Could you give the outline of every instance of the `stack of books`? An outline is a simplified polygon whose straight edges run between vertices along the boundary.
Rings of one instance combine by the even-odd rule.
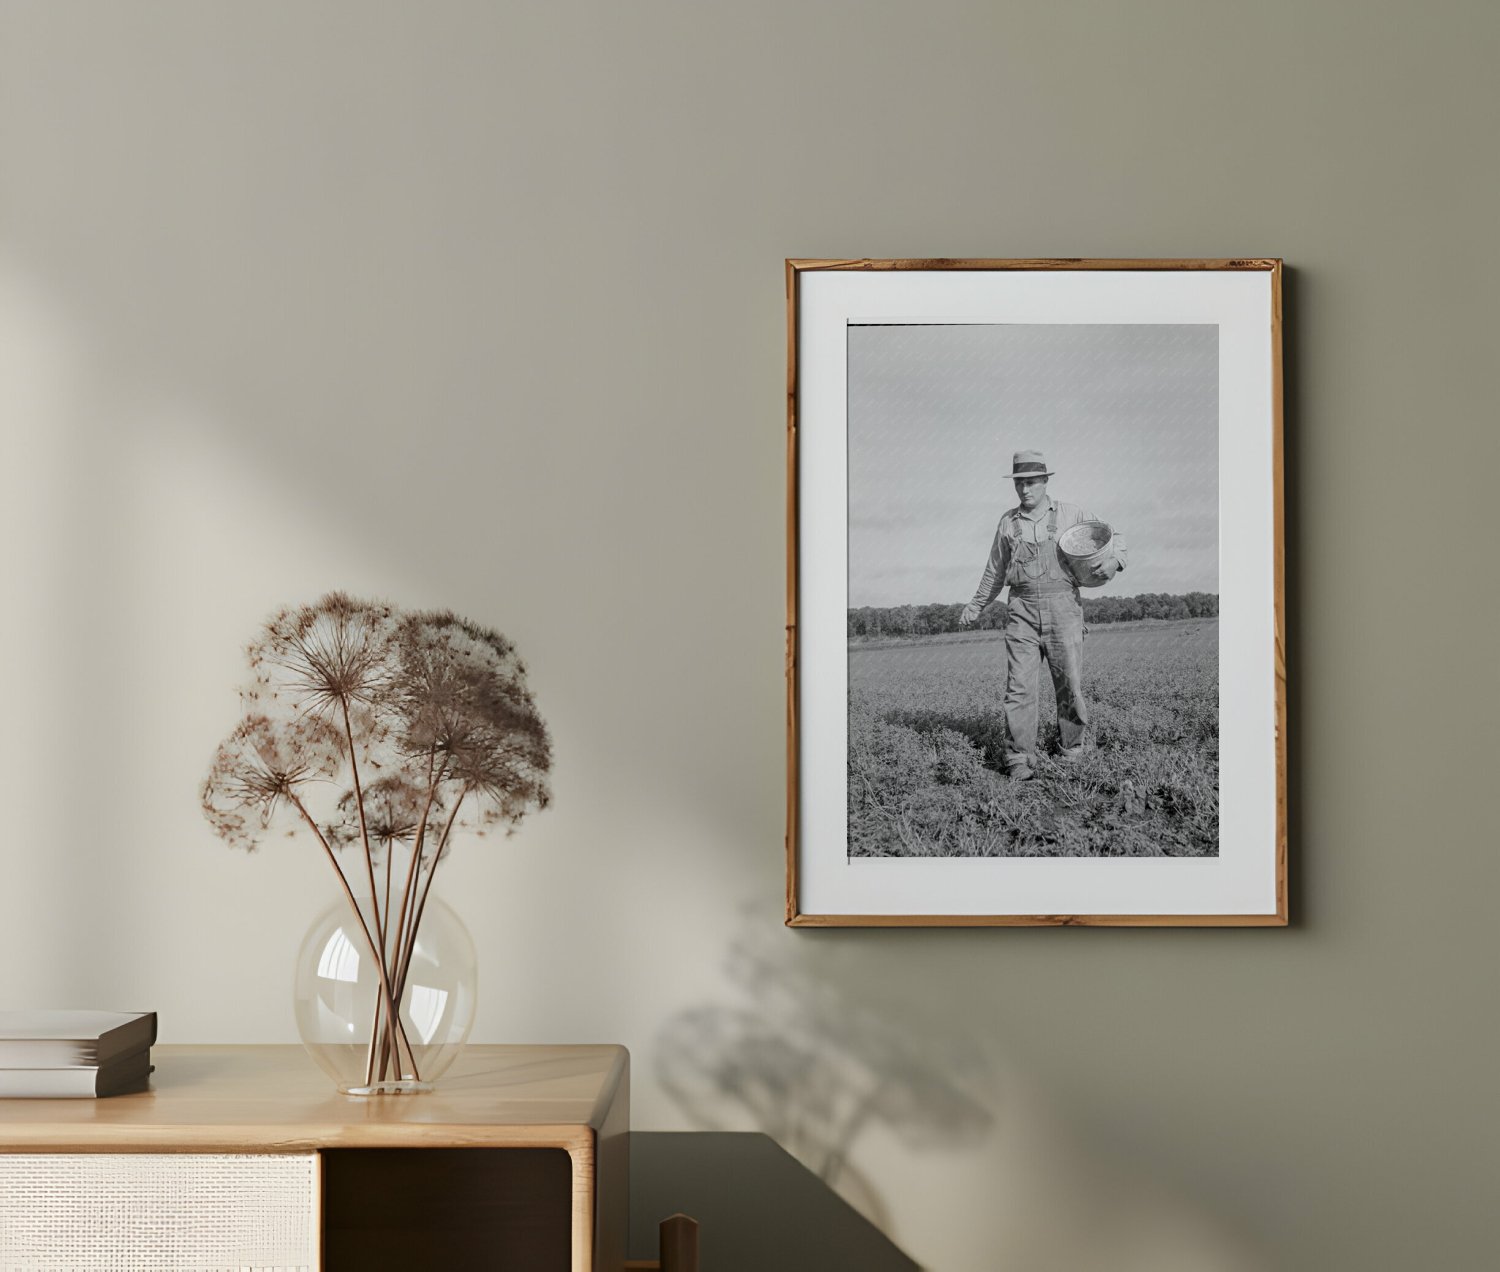
[[[157,1033],[157,1013],[73,1010],[0,1011],[0,1098],[86,1098],[116,1095],[146,1090],[151,1069],[150,1050]]]

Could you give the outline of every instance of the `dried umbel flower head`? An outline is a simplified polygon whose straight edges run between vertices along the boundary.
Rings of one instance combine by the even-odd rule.
[[[344,763],[344,737],[334,726],[316,717],[277,721],[259,713],[245,718],[219,747],[201,791],[203,811],[219,835],[233,846],[254,850],[280,812],[301,803],[301,790],[310,782],[333,779]]]
[[[331,592],[312,605],[285,608],[273,615],[247,651],[253,678],[244,695],[248,705],[267,713],[287,710],[342,718],[342,712],[377,703],[389,678],[395,615],[389,605],[355,599],[342,592]]]
[[[416,839],[418,828],[426,817],[425,841],[430,847],[440,841],[445,812],[439,792],[429,801],[428,790],[404,773],[393,773],[376,779],[362,789],[366,829],[373,851],[379,857],[396,844],[410,844]],[[359,811],[354,791],[348,789],[338,802],[334,819],[324,831],[333,847],[342,847],[360,841]]]
[[[455,828],[483,834],[490,827],[514,828],[528,811],[549,805],[550,739],[525,680],[525,668],[510,640],[449,611],[400,612],[391,606],[331,592],[313,604],[284,608],[273,615],[247,651],[253,679],[242,695],[259,736],[268,734],[277,720],[283,747],[305,738],[316,749],[341,736],[348,786],[315,828],[329,848],[359,842],[367,857],[394,842],[421,842],[423,854],[442,854]],[[209,818],[222,836],[237,841],[247,824],[238,805],[217,797]],[[332,778],[346,774],[318,759],[309,771]]]
[[[392,680],[393,699],[400,722],[397,743],[410,755],[432,754],[448,778],[469,798],[467,826],[476,827],[500,824],[512,829],[531,808],[545,808],[551,800],[547,777],[551,759],[550,739],[525,681],[525,669],[512,644],[501,635],[445,611],[410,614],[401,621],[396,635],[398,669]]]

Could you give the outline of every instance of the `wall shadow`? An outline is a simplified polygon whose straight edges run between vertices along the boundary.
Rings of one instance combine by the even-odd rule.
[[[879,1126],[913,1150],[970,1146],[989,1136],[995,1123],[994,1071],[977,1039],[910,1018],[890,1002],[873,1003],[841,981],[837,960],[819,961],[811,943],[776,938],[788,935],[757,908],[747,914],[725,955],[723,969],[735,1000],[689,1007],[668,1020],[655,1039],[655,1076],[662,1089],[698,1130],[754,1130],[766,1134],[877,1225],[885,1226],[890,1216],[878,1190],[852,1159],[862,1136]]]

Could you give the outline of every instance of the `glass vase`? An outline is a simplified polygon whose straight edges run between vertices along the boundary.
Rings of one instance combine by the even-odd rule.
[[[295,984],[296,1021],[303,1044],[341,1092],[354,1096],[426,1092],[451,1065],[468,1037],[477,1005],[477,963],[472,939],[454,911],[435,896],[428,896],[405,969],[396,951],[398,942],[389,934],[384,979],[366,928],[380,942],[369,897],[358,898],[361,923],[345,899],[321,913],[309,929],[298,954]],[[396,1028],[388,1026],[387,985],[393,997],[400,992]]]

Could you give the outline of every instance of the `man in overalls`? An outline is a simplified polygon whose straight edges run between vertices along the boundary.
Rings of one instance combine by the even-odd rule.
[[[1082,753],[1089,712],[1081,687],[1081,657],[1085,629],[1078,587],[1059,560],[1056,543],[1059,534],[1081,521],[1095,520],[1093,514],[1072,504],[1049,498],[1046,481],[1052,474],[1040,451],[1024,450],[1014,454],[1012,477],[1020,504],[1002,515],[979,587],[960,617],[961,626],[971,625],[1005,585],[1010,587],[1005,631],[1007,678],[1003,710],[1005,725],[1005,767],[1012,780],[1030,780],[1036,763],[1040,661],[1046,659],[1056,695],[1061,759],[1071,759]],[[1114,541],[1119,568],[1124,569],[1125,547],[1117,534]]]

